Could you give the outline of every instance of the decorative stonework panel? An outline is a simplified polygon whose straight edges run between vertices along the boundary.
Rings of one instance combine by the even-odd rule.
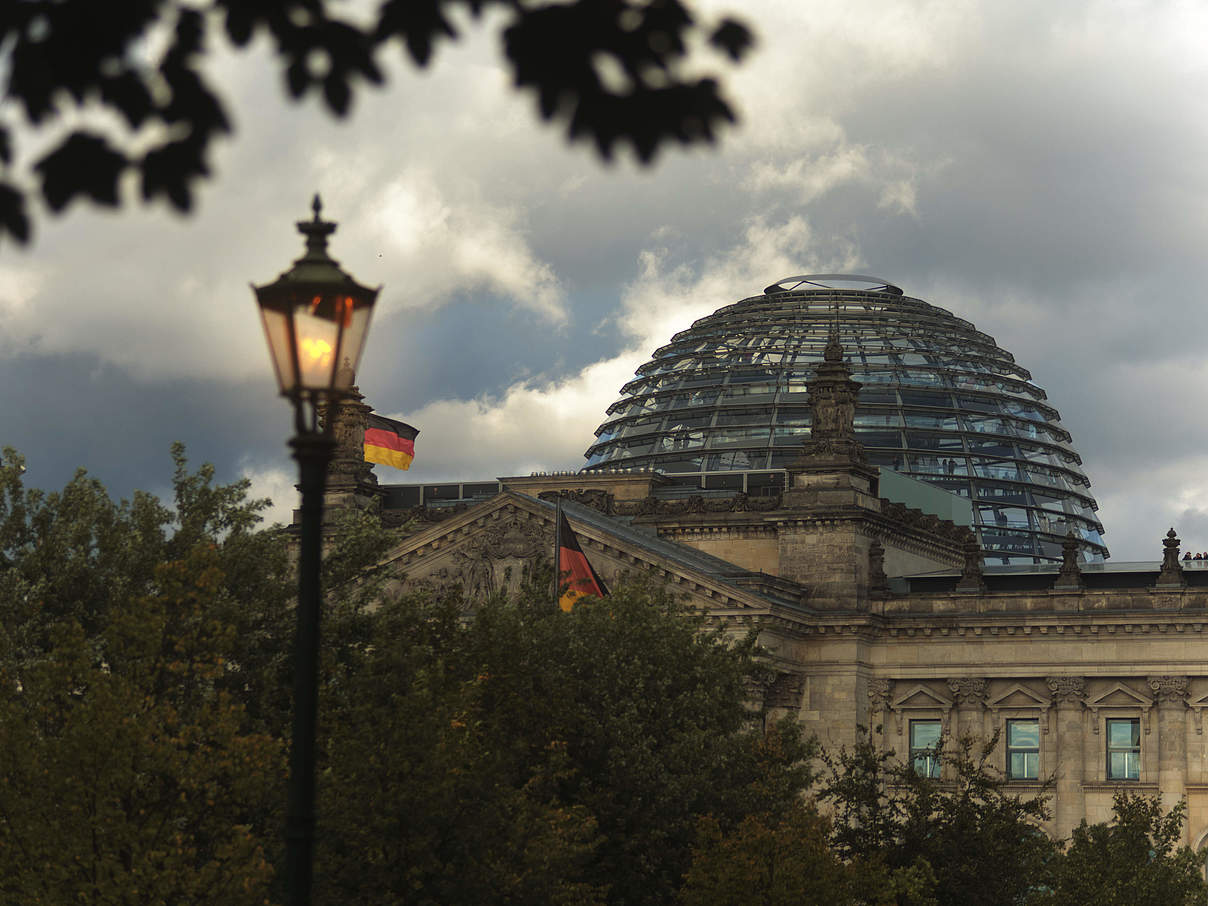
[[[973,707],[984,705],[988,691],[987,681],[983,678],[966,678],[952,678],[947,681],[948,687],[958,704]]]
[[[1158,701],[1166,702],[1174,702],[1185,703],[1187,699],[1189,682],[1187,676],[1157,676],[1148,678],[1148,684]]]
[[[1086,695],[1086,682],[1083,677],[1069,676],[1056,676],[1047,678],[1046,683],[1054,703],[1084,703]]]

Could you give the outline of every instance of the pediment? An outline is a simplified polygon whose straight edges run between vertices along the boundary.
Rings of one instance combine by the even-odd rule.
[[[394,578],[391,589],[461,587],[472,597],[516,588],[527,571],[552,562],[554,554],[555,508],[552,503],[511,491],[505,491],[405,539],[381,560],[378,568]],[[731,566],[653,535],[648,537],[615,519],[573,503],[564,503],[563,511],[590,562],[608,585],[630,574],[643,574],[669,584],[693,606],[708,610],[767,612],[770,603],[757,592],[726,580]]]
[[[1208,707],[1208,694],[1204,695],[1188,701],[1188,706],[1194,710],[1200,710]]]
[[[993,710],[1020,708],[1025,709],[1048,708],[1051,702],[1049,697],[1038,693],[1020,683],[1014,683],[999,695],[987,700],[987,706]]]
[[[1142,694],[1119,682],[1100,695],[1087,701],[1087,707],[1094,709],[1119,707],[1148,709],[1153,703],[1153,698]]]
[[[916,684],[905,689],[902,694],[895,698],[891,706],[894,710],[937,709],[949,710],[953,705],[952,699],[922,684]]]

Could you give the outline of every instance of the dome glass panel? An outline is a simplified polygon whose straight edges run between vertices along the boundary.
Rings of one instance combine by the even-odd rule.
[[[1095,502],[1070,435],[1030,374],[988,335],[944,309],[905,295],[897,287],[871,278],[826,275],[788,278],[755,296],[724,307],[675,335],[623,388],[587,453],[586,469],[615,468],[657,469],[673,474],[788,468],[810,431],[807,388],[834,325],[854,379],[862,384],[854,426],[871,462],[971,499],[977,531],[989,564],[1028,564],[1061,560],[1061,542],[1069,530],[1080,540],[1085,558],[1096,562],[1107,556]]]

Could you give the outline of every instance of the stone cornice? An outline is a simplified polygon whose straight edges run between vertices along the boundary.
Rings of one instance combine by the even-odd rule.
[[[1016,618],[1053,615],[1071,616],[1081,614],[1104,621],[1123,616],[1132,619],[1142,615],[1160,615],[1181,614],[1185,617],[1208,620],[1208,588],[1195,588],[1172,592],[1141,588],[1105,589],[1072,592],[1063,590],[1039,589],[1028,591],[989,591],[974,596],[948,592],[931,594],[919,593],[887,597],[872,604],[875,611],[889,617],[920,616],[946,616],[952,614],[1006,616]]]
[[[780,496],[750,497],[740,494],[733,497],[719,498],[696,496],[681,500],[651,499],[616,505],[615,513],[633,515],[635,524],[655,524],[660,532],[672,535],[684,535],[742,530],[764,532],[784,526],[799,530],[826,529],[853,522],[868,523],[881,538],[892,538],[898,547],[912,547],[916,552],[958,562],[960,558],[960,546],[967,532],[965,528],[885,499],[879,500],[881,511],[858,506],[818,506],[802,509],[780,507]]]
[[[849,635],[869,639],[1031,639],[1036,641],[1081,638],[1089,641],[1100,638],[1149,638],[1197,635],[1208,631],[1208,613],[1190,618],[1187,614],[1167,613],[1114,614],[1110,620],[1094,614],[1009,614],[987,615],[948,614],[884,615],[852,611],[840,613],[805,613],[802,617],[802,634],[807,637]]]

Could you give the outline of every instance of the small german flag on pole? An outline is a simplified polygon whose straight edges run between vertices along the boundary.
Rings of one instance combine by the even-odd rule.
[[[562,611],[569,612],[579,598],[586,596],[604,597],[608,592],[602,579],[597,574],[580,547],[576,537],[559,506],[557,528],[556,573],[558,584],[558,605]]]
[[[364,440],[364,459],[369,462],[386,465],[402,470],[408,470],[414,458],[414,442],[419,430],[407,424],[370,413],[367,418]]]

